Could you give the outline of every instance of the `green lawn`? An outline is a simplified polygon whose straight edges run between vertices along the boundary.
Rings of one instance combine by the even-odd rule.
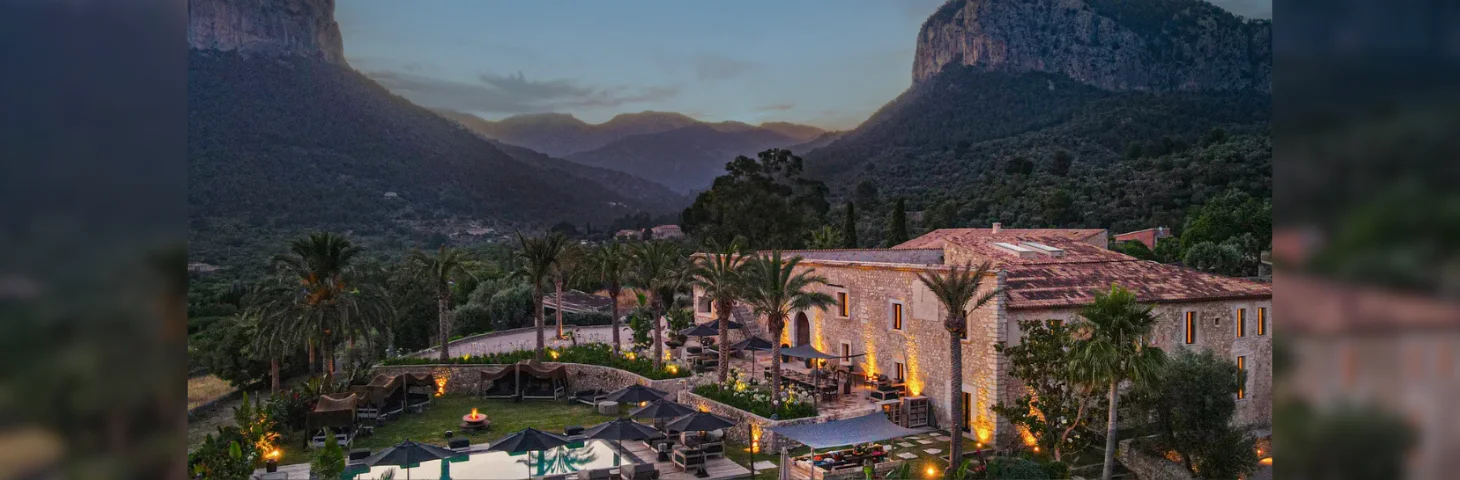
[[[576,425],[587,427],[615,418],[598,414],[590,407],[576,403],[565,403],[549,400],[527,400],[516,404],[505,400],[490,400],[467,396],[450,395],[433,399],[431,406],[423,413],[409,414],[376,428],[373,436],[357,438],[353,448],[368,448],[375,451],[392,446],[407,438],[419,442],[444,446],[448,443],[442,434],[448,429],[461,436],[459,426],[462,417],[474,407],[481,413],[489,416],[491,427],[487,432],[465,435],[474,444],[495,441],[513,432],[529,427],[560,434],[565,426]],[[312,452],[302,451],[296,436],[289,444],[295,448],[286,448],[281,464],[303,463],[312,460]]]

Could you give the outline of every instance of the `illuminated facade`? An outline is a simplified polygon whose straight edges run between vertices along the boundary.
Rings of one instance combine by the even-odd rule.
[[[803,264],[828,280],[821,290],[840,302],[828,309],[792,313],[780,341],[787,345],[811,344],[819,350],[838,355],[866,354],[849,360],[863,373],[904,379],[911,394],[930,397],[939,426],[962,425],[966,435],[982,442],[1017,442],[1023,436],[998,420],[991,406],[1018,395],[1020,387],[1005,375],[1007,365],[993,347],[1000,341],[1019,342],[1019,320],[1074,319],[1096,291],[1108,290],[1112,281],[1135,291],[1141,301],[1153,304],[1162,321],[1151,341],[1162,348],[1212,348],[1225,355],[1244,356],[1249,379],[1239,404],[1239,420],[1261,424],[1269,422],[1271,294],[1266,284],[1199,273],[1188,269],[1139,260],[1104,249],[1104,230],[1033,230],[951,229],[935,231],[891,249],[819,250],[782,252],[803,257]],[[949,385],[949,333],[944,327],[945,309],[917,277],[918,273],[946,271],[950,266],[989,261],[996,267],[983,281],[983,289],[1002,288],[1007,294],[969,315],[967,337],[960,340],[963,360],[963,384]],[[1185,318],[1189,310],[1196,319],[1196,343],[1185,344]],[[971,407],[966,412],[949,409],[950,392],[958,391]],[[702,322],[714,318],[713,308],[695,310]],[[1235,316],[1244,315],[1245,335],[1237,336]],[[1257,322],[1260,309],[1264,325],[1259,336]]]

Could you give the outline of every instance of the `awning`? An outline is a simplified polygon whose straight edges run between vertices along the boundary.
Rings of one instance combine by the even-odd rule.
[[[772,428],[772,432],[786,437],[815,449],[875,442],[923,433],[923,430],[910,429],[891,423],[883,413],[876,412],[859,417],[816,424],[800,425]]]
[[[840,359],[842,356],[830,354],[817,350],[811,344],[806,344],[793,347],[781,349],[780,355],[784,356],[807,359]],[[858,357],[866,353],[852,354],[848,357]]]

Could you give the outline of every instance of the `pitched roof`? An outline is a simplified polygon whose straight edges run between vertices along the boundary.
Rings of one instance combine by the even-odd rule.
[[[1086,305],[1093,301],[1095,292],[1107,292],[1112,284],[1118,284],[1135,292],[1139,301],[1150,303],[1255,298],[1271,298],[1271,285],[1254,281],[1205,273],[1193,269],[1126,257],[1124,260],[1085,262],[1008,265],[1006,269],[1006,292],[1008,296],[1008,309],[1064,307]]]
[[[848,262],[927,265],[944,265],[944,251],[940,248],[934,249],[824,249],[790,250],[782,251],[783,258],[799,256],[806,260],[843,261]],[[758,254],[765,255],[771,252],[763,251]]]
[[[1107,231],[1103,229],[1024,229],[1002,228],[996,234],[992,228],[951,228],[947,229],[938,229],[893,247],[895,249],[920,248],[940,248],[946,242],[960,244],[982,239],[1001,239],[1019,236],[1034,235],[1046,237],[1059,237],[1076,241],[1087,242],[1098,239],[1102,244]]]

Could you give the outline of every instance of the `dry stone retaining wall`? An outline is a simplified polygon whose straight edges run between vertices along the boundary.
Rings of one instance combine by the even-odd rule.
[[[566,367],[570,391],[596,388],[611,391],[623,388],[634,384],[640,384],[668,392],[672,395],[677,392],[691,388],[691,378],[652,380],[630,372],[606,366],[572,363],[542,362],[549,367],[560,365]],[[446,378],[445,392],[453,394],[476,394],[479,390],[479,372],[506,367],[507,365],[482,364],[478,365],[439,365],[410,365],[382,366],[375,369],[376,373],[393,374],[410,373],[417,374],[430,373],[439,378]]]

